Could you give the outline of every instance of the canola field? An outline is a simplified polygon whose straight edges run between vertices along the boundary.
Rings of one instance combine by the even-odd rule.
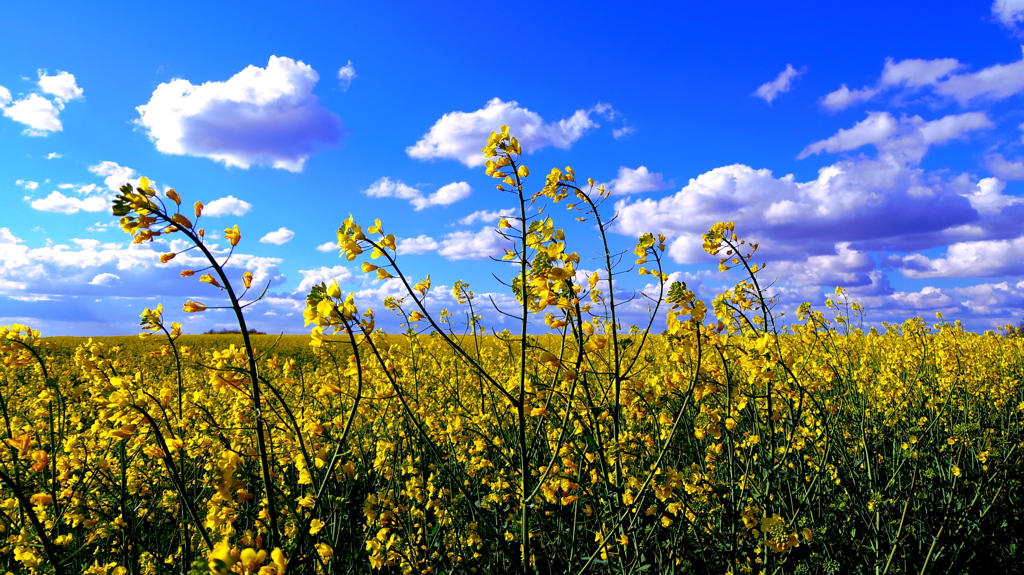
[[[623,329],[615,316],[620,303],[598,273],[578,275],[579,260],[550,218],[528,210],[534,202],[564,203],[595,225],[608,274],[622,273],[609,249],[600,207],[606,192],[577,182],[571,169],[552,171],[538,194],[526,195],[518,142],[504,129],[485,148],[489,173],[520,198],[521,213],[498,224],[517,247],[504,256],[520,270],[509,286],[521,305],[513,328],[493,333],[480,323],[481,299],[462,281],[451,288],[460,308],[433,314],[426,304],[432,280],[406,278],[399,266],[395,239],[379,221],[364,229],[350,217],[337,232],[340,255],[383,279],[400,278],[408,296],[383,302],[381,313],[400,313],[409,332],[389,335],[376,328],[374,312],[360,307],[335,284],[315,286],[306,302],[310,336],[184,336],[159,308],[142,311],[143,338],[49,338],[19,324],[0,328],[0,568],[12,573],[228,573],[274,575],[289,573],[951,573],[1024,570],[1020,545],[1024,436],[1024,338],[971,333],[955,322],[913,320],[876,329],[860,328],[860,308],[841,290],[819,311],[806,304],[780,328],[754,262],[757,246],[744,242],[726,222],[706,234],[705,249],[748,277],[708,305],[661,269],[665,238],[646,234],[637,242],[633,271],[655,279],[650,325]],[[227,257],[206,247],[199,203],[185,217],[177,191],[158,195],[145,181],[123,189],[113,209],[137,243],[172,233],[188,238],[211,262],[201,279],[236,311],[242,332],[252,275],[233,281]],[[237,227],[224,231],[232,249],[242,238]],[[202,314],[206,304],[188,301],[183,311]]]

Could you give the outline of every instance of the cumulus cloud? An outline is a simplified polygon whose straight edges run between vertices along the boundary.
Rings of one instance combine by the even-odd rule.
[[[614,128],[612,134],[614,139],[620,139],[631,134],[635,133],[635,128],[631,126],[624,126],[619,128]]]
[[[1016,31],[1019,25],[1024,23],[1024,0],[995,0],[992,4],[991,9],[992,15],[1001,23],[1009,29]]]
[[[337,143],[343,130],[338,117],[320,106],[319,100],[312,92],[320,77],[312,67],[291,58],[271,56],[265,69],[251,65],[224,82],[207,82],[197,86],[184,79],[176,79],[158,86],[147,103],[137,108],[140,116],[137,120],[162,153],[206,157],[233,167],[247,168],[251,165],[266,165],[295,172],[301,171],[305,162],[320,145]]]
[[[266,234],[258,241],[261,243],[269,243],[277,245],[282,245],[290,241],[294,238],[295,234],[294,232],[284,227],[282,227],[277,230]]]
[[[951,288],[950,292],[961,299],[961,304],[975,314],[995,314],[1004,318],[1008,315],[1007,311],[1012,310],[1011,314],[1016,313],[1024,296],[1024,281],[1013,283],[1004,281],[997,283],[985,283]]]
[[[334,251],[338,249],[337,243],[333,242],[326,242],[317,246],[315,249],[320,252],[328,253]]]
[[[52,191],[49,195],[44,198],[33,200],[30,203],[31,207],[37,210],[51,212],[70,214],[78,213],[79,211],[96,212],[105,211],[108,207],[107,198],[95,196],[84,198],[68,197],[58,191]]]
[[[426,235],[420,235],[413,238],[404,238],[397,241],[399,255],[405,254],[417,255],[437,250],[441,245],[431,237]]]
[[[422,197],[422,193],[417,189],[400,181],[393,181],[386,177],[382,177],[371,185],[371,186],[362,192],[368,196],[380,198],[386,197],[411,200],[412,199]]]
[[[82,98],[83,90],[78,87],[72,74],[59,71],[57,75],[51,77],[44,71],[40,69],[38,85],[42,92],[54,96],[52,100],[37,93],[31,93],[24,97],[12,102],[12,96],[7,88],[0,86],[0,108],[5,116],[28,127],[22,133],[29,136],[45,137],[51,133],[64,130],[59,116],[67,101]]]
[[[899,270],[905,276],[913,279],[938,278],[995,277],[999,276],[1024,274],[1024,235],[1016,238],[1003,240],[985,240],[954,243],[946,248],[945,254],[941,257],[933,258],[917,253],[902,257]]]
[[[120,276],[110,273],[102,273],[97,275],[88,283],[91,285],[97,285],[99,286],[112,284],[120,280]]]
[[[875,261],[869,254],[851,248],[848,242],[835,243],[835,251],[831,254],[813,255],[802,261],[781,261],[773,262],[765,268],[763,275],[774,278],[785,278],[788,285],[797,287],[806,286],[841,286],[850,288],[872,285],[871,273],[876,267]]]
[[[16,180],[15,184],[21,186],[25,189],[31,191],[37,189],[39,185],[38,182],[32,181],[22,180],[18,179],[20,180]]]
[[[997,100],[1002,100],[1024,92],[1024,57],[1019,61],[1007,64],[997,64],[972,73],[952,75],[948,79],[935,83],[936,91],[941,94],[950,96],[957,100],[960,104],[965,105],[976,99]]]
[[[476,211],[458,220],[457,223],[461,225],[471,225],[479,221],[484,222],[496,222],[501,218],[513,215],[516,211],[510,208],[493,211],[489,210],[484,210]]]
[[[985,165],[992,174],[1003,180],[1024,180],[1024,162],[1020,158],[1013,160],[1008,160],[1001,154],[993,154],[985,157]]]
[[[99,176],[105,177],[104,182],[108,189],[114,192],[118,192],[121,186],[127,183],[137,186],[138,182],[136,171],[128,167],[121,166],[115,162],[109,161],[104,161],[96,165],[88,167],[89,171]]]
[[[229,195],[227,197],[214,200],[205,206],[202,212],[204,216],[218,217],[225,216],[242,216],[249,212],[252,207],[250,203]]]
[[[433,193],[425,196],[420,190],[404,183],[384,176],[362,192],[367,196],[379,198],[387,197],[408,200],[413,206],[415,210],[419,211],[431,206],[443,206],[450,205],[471,195],[472,190],[468,182],[454,182],[443,186]]]
[[[927,60],[914,58],[897,61],[887,57],[877,84],[854,92],[843,86],[825,97],[822,105],[833,111],[843,109],[882,93],[894,91],[900,95],[912,95],[926,89],[945,99],[951,99],[964,106],[980,101],[999,101],[1024,92],[1024,57],[1020,60],[1006,64],[995,64],[973,72],[965,71],[966,66],[953,57]]]
[[[647,167],[641,165],[637,168],[633,169],[623,166],[619,168],[617,177],[606,185],[613,195],[629,195],[663,190],[671,186],[671,183],[666,183],[661,173],[650,172]]]
[[[854,127],[847,129],[842,129],[836,134],[827,139],[808,145],[797,157],[801,159],[824,152],[835,152],[852,150],[868,144],[882,144],[897,132],[898,122],[887,112],[871,112],[865,120],[857,123]]]
[[[20,238],[16,237],[7,227],[2,227],[4,228],[0,228],[0,244],[18,244],[25,242]]]
[[[29,127],[22,133],[31,136],[46,136],[52,132],[61,131],[63,127],[59,117],[59,109],[49,99],[33,93],[4,107],[3,114],[15,121]]]
[[[969,200],[973,208],[981,214],[991,214],[998,213],[1008,206],[1022,203],[1022,199],[1015,196],[1009,196],[1002,193],[1006,186],[1005,183],[996,178],[985,178],[979,181],[974,191],[965,195]]]
[[[348,268],[340,265],[331,267],[322,266],[322,267],[310,270],[299,270],[303,277],[303,279],[293,293],[303,295],[308,293],[313,286],[322,283],[329,283],[334,279],[340,284],[352,281],[355,276]]]
[[[844,83],[840,88],[826,95],[822,101],[822,105],[830,111],[837,111],[845,109],[860,102],[867,101],[877,94],[879,90],[866,87],[856,90],[850,90]]]
[[[948,116],[932,121],[926,121],[919,116],[895,118],[887,112],[870,112],[867,118],[848,129],[842,129],[829,138],[808,145],[796,158],[801,159],[824,152],[834,152],[851,151],[866,145],[874,145],[878,150],[903,161],[918,163],[931,145],[944,143],[964,136],[973,131],[990,128],[995,126],[983,112],[972,112]]]
[[[416,210],[418,211],[430,206],[443,206],[450,205],[471,195],[472,190],[469,184],[464,182],[454,182],[444,185],[435,192],[423,198],[414,198],[412,202]]]
[[[903,60],[896,62],[891,58],[887,58],[884,65],[880,81],[883,86],[904,86],[914,88],[937,84],[942,78],[948,77],[954,70],[961,69],[962,65],[958,60],[951,58],[944,58],[929,60],[913,58]]]
[[[964,194],[974,193],[976,186],[968,182],[935,180],[918,169],[885,157],[874,160],[859,158],[846,160],[821,168],[816,179],[799,183],[792,174],[776,178],[771,171],[738,164],[714,169],[690,180],[679,192],[661,199],[624,199],[616,203],[618,232],[634,237],[646,232],[664,233],[672,238],[668,253],[679,263],[705,263],[711,260],[702,250],[700,235],[717,221],[734,221],[742,236],[761,243],[763,252],[778,260],[800,261],[815,255],[834,254],[836,243],[849,242],[849,249],[861,251],[876,249],[913,249],[943,245],[951,240],[946,230],[981,222],[982,217]],[[1000,226],[986,224],[987,234]]]
[[[67,72],[59,71],[55,76],[49,76],[45,70],[40,70],[38,84],[41,90],[45,93],[52,94],[62,101],[68,101],[83,97],[84,90],[77,85],[74,75]]]
[[[192,269],[201,268],[206,259],[183,253],[167,264],[159,264],[159,256],[171,249],[184,249],[184,242],[173,244],[160,240],[145,244],[106,243],[92,238],[75,238],[68,244],[54,244],[33,248],[4,228],[0,228],[0,277],[15,277],[25,284],[23,295],[81,295],[91,293],[86,287],[99,275],[108,274],[116,275],[132,290],[123,293],[144,293],[154,296],[169,294],[190,295],[196,290],[196,282],[178,278],[178,272],[185,267]],[[280,259],[257,257],[236,252],[228,265],[233,269],[244,268],[252,270],[257,280],[278,276],[276,266]],[[217,255],[227,252],[214,244],[208,245]]]
[[[471,112],[456,111],[444,114],[418,142],[406,148],[407,155],[418,160],[454,159],[470,167],[482,166],[486,160],[480,151],[486,143],[491,133],[503,125],[508,125],[523,147],[524,152],[529,153],[551,146],[561,149],[568,149],[585,134],[600,126],[591,119],[591,115],[597,114],[609,118],[614,117],[614,111],[608,104],[599,104],[589,110],[579,109],[571,117],[547,124],[540,115],[519,105],[516,101],[503,102],[499,97],[488,101],[484,108]]]
[[[884,64],[882,73],[875,86],[866,86],[858,90],[850,90],[844,83],[840,88],[825,96],[821,104],[830,111],[838,111],[868,100],[883,92],[896,88],[915,90],[925,86],[933,86],[956,70],[962,68],[962,64],[955,59],[947,58],[928,60],[914,58],[897,61],[887,57]]]
[[[757,88],[753,95],[761,98],[770,104],[779,94],[787,92],[791,89],[793,79],[806,72],[806,65],[799,70],[795,69],[792,65],[787,63],[786,68],[773,80],[763,84]]]
[[[449,260],[480,259],[503,256],[506,250],[512,247],[511,243],[500,235],[496,230],[490,227],[485,227],[476,232],[468,231],[459,231],[451,233],[445,235],[437,249],[438,253]]]
[[[130,332],[138,325],[138,313],[145,307],[152,307],[158,297],[176,320],[187,320],[186,331],[205,331],[221,312],[216,311],[192,316],[182,312],[180,306],[187,299],[200,300],[209,305],[221,305],[221,297],[194,278],[182,279],[178,273],[183,269],[198,269],[207,264],[205,258],[184,252],[166,264],[159,264],[160,254],[188,247],[180,240],[168,242],[161,238],[147,244],[106,243],[90,238],[77,238],[65,244],[49,242],[41,247],[32,247],[8,231],[0,230],[0,278],[16,278],[16,281],[0,280],[0,314],[7,318],[20,317],[46,334],[112,335]],[[255,283],[262,284],[270,280],[284,281],[277,267],[281,259],[254,256],[236,251],[228,263],[232,276],[237,278],[243,269],[252,271]],[[208,246],[217,256],[227,255],[227,247],[208,242]],[[283,324],[295,332],[302,331],[294,319]],[[257,305],[283,308],[267,299]],[[46,302],[29,306],[15,302]],[[257,324],[252,327],[266,331],[266,326]]]
[[[339,84],[343,90],[347,90],[351,84],[352,80],[356,78],[357,76],[356,72],[351,60],[349,60],[346,65],[340,68],[337,75],[339,82]]]

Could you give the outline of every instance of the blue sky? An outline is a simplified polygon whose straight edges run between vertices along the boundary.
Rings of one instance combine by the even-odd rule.
[[[270,285],[268,298],[248,310],[249,325],[268,332],[305,333],[300,314],[309,285],[334,278],[366,306],[399,293],[396,285],[371,279],[327,245],[349,212],[367,225],[376,217],[399,238],[401,266],[412,276],[432,275],[435,308],[453,305],[447,289],[459,278],[507,305],[509,297],[492,275],[508,280],[514,272],[487,257],[503,251],[492,229],[512,198],[495,191],[479,152],[489,133],[505,122],[523,142],[534,175],[566,165],[613,188],[608,208],[618,212],[612,243],[630,250],[637,235],[651,230],[670,238],[666,269],[708,299],[737,278],[716,272],[717,261],[700,252],[700,234],[717,220],[735,220],[739,234],[761,243],[759,257],[784,309],[806,300],[819,305],[839,284],[866,307],[869,323],[943,314],[978,330],[1020,320],[1024,298],[1024,71],[1024,0],[998,0],[994,3],[861,2],[843,6],[798,2],[670,6],[662,2],[552,3],[291,3],[175,3],[173,8],[106,2],[16,3],[6,7],[0,30],[0,324],[27,323],[48,335],[133,334],[142,308],[164,303],[169,321],[182,321],[190,333],[232,325],[226,312],[183,313],[180,306],[189,299],[217,305],[216,288],[177,276],[189,258],[159,264],[158,255],[176,247],[162,242],[133,246],[108,211],[113,188],[143,176],[208,206],[202,224],[213,232],[238,224],[244,235],[231,264]],[[585,269],[594,269],[595,231],[554,209]],[[644,289],[644,279],[632,273],[615,286],[624,293]],[[627,321],[639,321],[644,307],[638,302],[625,310]],[[501,315],[487,311],[487,324],[501,330]],[[398,326],[380,309],[383,326]]]

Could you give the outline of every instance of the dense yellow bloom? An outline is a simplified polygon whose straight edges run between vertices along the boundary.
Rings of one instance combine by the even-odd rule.
[[[340,256],[360,261],[362,271],[395,282],[383,309],[405,319],[405,334],[388,335],[375,327],[373,309],[359,309],[334,281],[311,288],[303,312],[310,336],[182,335],[178,322],[167,332],[162,305],[143,310],[140,325],[147,339],[46,339],[25,325],[0,326],[0,396],[5,448],[0,455],[3,547],[0,558],[12,571],[46,571],[52,552],[74,573],[185,572],[284,575],[289,548],[294,572],[495,573],[565,569],[564,558],[575,557],[572,572],[728,570],[735,572],[871,570],[892,558],[893,565],[922,565],[932,544],[942,561],[954,561],[958,550],[923,526],[941,525],[953,500],[981,533],[995,533],[1021,490],[1015,476],[1024,430],[1020,425],[1024,339],[974,334],[941,319],[931,327],[921,319],[860,330],[861,311],[841,289],[822,311],[803,304],[788,324],[775,323],[779,300],[759,287],[761,269],[749,259],[758,246],[738,237],[732,223],[715,224],[704,237],[705,247],[744,280],[707,302],[664,269],[665,235],[642,234],[630,252],[582,260],[544,202],[573,198],[573,209],[605,232],[592,179],[580,190],[572,167],[552,170],[534,197],[517,188],[530,171],[519,163],[522,147],[505,126],[487,140],[487,171],[530,207],[498,222],[507,232],[511,298],[501,304],[505,324],[491,324],[468,283],[402,273],[395,240],[377,219],[364,231],[351,215],[337,231]],[[122,189],[113,209],[135,241],[150,241],[172,231],[202,242],[203,232],[177,229],[149,180]],[[640,309],[616,280],[638,259],[653,322],[630,327],[624,318]],[[221,285],[225,267],[211,261],[201,282]],[[236,226],[224,232],[233,247],[240,237]],[[205,304],[188,301],[185,312],[204,311]],[[437,299],[452,305],[434,317]],[[452,289],[430,295],[434,282]],[[820,559],[835,554],[839,568]]]

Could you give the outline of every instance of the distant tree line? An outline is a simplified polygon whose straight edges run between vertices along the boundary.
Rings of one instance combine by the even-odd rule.
[[[224,329],[211,329],[203,333],[203,335],[220,335],[241,334],[241,331],[238,329],[230,329],[226,328]],[[262,332],[255,329],[248,329],[247,332],[251,335],[266,335],[265,332]]]

